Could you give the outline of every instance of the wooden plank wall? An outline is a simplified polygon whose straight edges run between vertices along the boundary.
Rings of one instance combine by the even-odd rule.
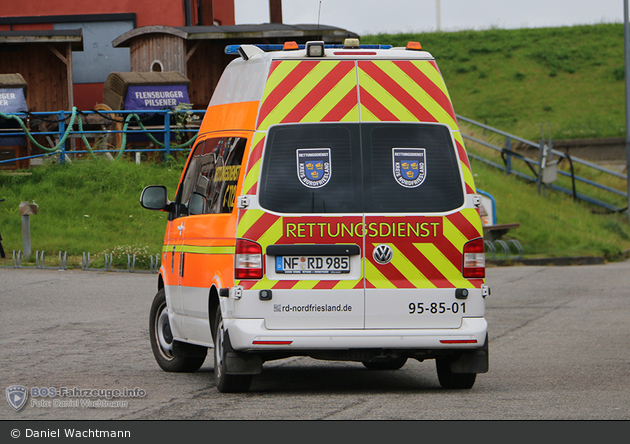
[[[187,76],[191,83],[189,95],[190,100],[193,104],[194,109],[206,109],[208,105],[213,92],[225,68],[236,56],[232,55],[228,55],[224,53],[226,43],[222,41],[219,45],[208,40],[203,40],[199,45],[188,61],[187,66]],[[188,41],[189,50],[195,45],[196,41]]]
[[[180,37],[167,34],[149,34],[135,38],[130,47],[130,57],[131,71],[142,72],[150,72],[153,61],[158,60],[162,62],[164,72],[169,71],[178,71],[186,76],[185,51],[185,41]]]
[[[30,43],[22,45],[0,45],[0,73],[5,74],[20,73],[28,84],[27,97],[27,105],[30,112],[69,110],[68,96],[68,82],[66,65],[45,45],[54,46],[59,53],[66,55],[66,44],[34,44]]]

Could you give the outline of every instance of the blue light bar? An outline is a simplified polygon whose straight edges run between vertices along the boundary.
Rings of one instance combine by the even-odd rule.
[[[252,44],[255,46],[264,51],[281,51],[285,48],[283,44]],[[358,48],[354,47],[350,49],[391,49],[393,45],[366,44],[368,45],[361,45],[360,44]],[[238,50],[239,45],[226,45],[224,53],[230,55],[239,55]],[[346,47],[342,44],[329,44],[324,46],[325,49],[343,49]],[[297,49],[305,49],[305,44],[299,44]]]

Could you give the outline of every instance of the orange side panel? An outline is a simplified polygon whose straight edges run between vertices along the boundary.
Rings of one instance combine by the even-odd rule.
[[[252,101],[250,102],[241,102],[210,106],[208,108],[200,129],[200,134],[224,130],[255,130],[256,118],[259,106],[259,101]]]
[[[234,285],[233,275],[234,261],[234,256],[227,254],[203,254],[185,253],[184,273],[181,279],[181,285],[187,287],[195,287],[210,288],[214,282],[223,287],[228,287]]]

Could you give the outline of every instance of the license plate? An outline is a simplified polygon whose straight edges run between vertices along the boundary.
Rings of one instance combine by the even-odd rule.
[[[276,256],[275,265],[276,273],[295,274],[327,274],[350,273],[350,263],[349,256]]]

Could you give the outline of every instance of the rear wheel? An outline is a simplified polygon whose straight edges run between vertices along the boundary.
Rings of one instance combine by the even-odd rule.
[[[365,367],[370,370],[397,370],[403,367],[407,360],[407,357],[390,357],[385,359],[366,361],[362,362]]]
[[[215,333],[214,338],[215,342],[214,353],[214,371],[217,388],[220,392],[228,393],[235,392],[243,392],[248,390],[252,380],[252,375],[239,375],[227,374],[225,371],[225,365],[228,348],[232,349],[224,328],[220,307],[217,311],[215,326]]]
[[[476,373],[454,373],[451,369],[451,364],[454,360],[450,357],[436,358],[436,365],[438,377],[441,387],[447,389],[468,389],[472,388],[476,380]]]
[[[160,289],[156,295],[152,304],[150,314],[150,341],[152,350],[157,363],[164,370],[168,372],[193,372],[199,369],[203,364],[205,360],[205,356],[201,357],[174,357],[173,352],[174,339],[170,326],[164,288]]]

